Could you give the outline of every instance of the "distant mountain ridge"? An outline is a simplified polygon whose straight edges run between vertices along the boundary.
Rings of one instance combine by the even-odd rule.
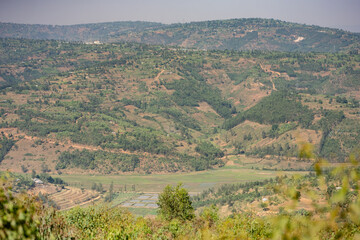
[[[79,41],[86,42],[98,40],[107,42],[109,37],[116,33],[119,34],[125,33],[131,31],[138,32],[156,27],[162,26],[162,23],[140,22],[141,21],[129,22],[126,21],[122,22],[95,23],[71,25],[53,25],[31,24],[2,23],[0,23],[0,38],[23,38],[28,39],[51,40]]]
[[[150,22],[119,22],[97,23],[62,26],[54,25],[39,25],[4,23],[0,23],[0,38],[9,38],[48,39],[94,43],[94,41],[105,42],[117,42],[122,41],[143,43],[148,44],[178,46],[186,48],[194,48],[208,50],[269,50],[298,52],[334,52],[355,50],[359,50],[360,37],[360,33],[353,33],[342,30],[287,22],[278,20],[254,18],[242,19],[219,20],[171,24],[166,24]]]

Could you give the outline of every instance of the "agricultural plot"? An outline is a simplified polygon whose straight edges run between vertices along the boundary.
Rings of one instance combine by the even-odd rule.
[[[119,206],[128,208],[132,212],[137,215],[156,215],[158,195],[164,188],[167,184],[174,185],[181,182],[188,191],[190,195],[196,195],[205,190],[213,187],[217,188],[223,184],[242,183],[254,181],[259,181],[283,175],[304,174],[308,172],[295,171],[284,171],[260,170],[245,168],[238,165],[227,166],[220,169],[197,172],[169,174],[163,174],[141,175],[137,174],[129,175],[62,175],[60,177],[71,186],[64,189],[60,192],[48,196],[63,210],[69,209],[73,207],[87,205],[101,198],[98,192],[89,190],[94,183],[102,185],[105,191],[109,189],[111,184],[113,184],[114,197],[110,204],[112,207]]]
[[[137,197],[130,200],[126,201],[121,204],[122,207],[141,208],[158,208],[158,206],[156,203],[158,199],[158,194],[156,193],[145,193],[145,194],[138,196]]]
[[[150,192],[157,193],[161,192],[166,185],[175,185],[180,182],[183,183],[184,187],[192,194],[195,194],[212,187],[217,187],[227,183],[241,183],[253,181],[260,181],[282,175],[304,174],[308,172],[304,171],[286,171],[260,170],[245,168],[241,166],[227,166],[220,169],[196,172],[185,173],[165,174],[139,175],[141,174],[125,175],[74,175],[61,175],[61,178],[71,186],[89,189],[95,183],[104,185],[104,189],[108,189],[111,183],[113,183],[114,191],[117,192],[122,192],[127,186],[127,193],[130,189],[133,192]],[[129,187],[133,185],[135,190],[133,190]]]
[[[61,210],[65,210],[70,209],[76,206],[80,206],[84,205],[89,204],[99,199],[100,199],[100,195],[94,191],[78,189],[78,188],[67,187],[62,190],[62,191],[49,195],[49,199],[53,200],[56,204]]]

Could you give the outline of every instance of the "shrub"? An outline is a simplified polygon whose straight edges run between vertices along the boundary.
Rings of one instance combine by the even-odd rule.
[[[187,190],[181,186],[183,184],[179,184],[175,187],[168,185],[166,186],[163,192],[159,195],[159,199],[157,203],[159,206],[159,212],[161,216],[168,220],[174,219],[176,218],[182,220],[191,220],[195,216],[191,201],[190,202],[190,197]]]
[[[36,208],[32,201],[31,201],[25,196],[17,197],[15,198],[10,190],[10,187],[5,185],[5,187],[0,187],[0,239],[37,239],[41,236],[38,228],[39,224],[35,216]]]

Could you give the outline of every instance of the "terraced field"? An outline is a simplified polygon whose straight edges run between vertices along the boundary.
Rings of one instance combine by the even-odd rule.
[[[50,195],[49,196],[50,199],[54,201],[61,210],[65,210],[70,209],[76,206],[79,206],[88,204],[100,199],[101,196],[96,192],[95,191],[85,190],[69,187],[65,187],[62,191],[54,193]]]

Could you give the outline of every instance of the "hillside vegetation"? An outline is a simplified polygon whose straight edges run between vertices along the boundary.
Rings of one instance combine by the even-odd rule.
[[[233,50],[264,50],[312,52],[330,52],[347,51],[359,49],[359,43],[360,35],[357,33],[352,33],[341,30],[293,23],[270,19],[248,18],[250,19],[237,19],[196,22],[173,24],[168,25],[164,24],[147,22],[117,22],[73,25],[67,26],[14,24],[10,23],[0,23],[0,37],[7,38],[50,39],[72,41],[92,42],[96,41],[105,42],[117,42],[122,41],[131,42],[135,42],[158,45],[162,44],[174,46],[180,46],[185,48]]]
[[[242,52],[185,50],[132,43],[90,45],[57,41],[1,39],[0,54],[1,100],[1,124],[5,146],[7,141],[17,141],[16,146],[1,149],[8,154],[2,162],[2,168],[19,171],[22,164],[28,169],[46,166],[51,171],[91,171],[104,173],[119,172],[165,172],[201,170],[224,165],[230,155],[236,157],[242,154],[262,158],[278,159],[277,163],[266,163],[273,169],[307,168],[300,164],[292,164],[302,141],[313,142],[318,152],[334,161],[342,161],[359,146],[359,55],[339,53],[331,54],[263,52],[259,51]],[[24,162],[14,165],[13,159]],[[285,161],[288,166],[280,164]]]
[[[359,169],[360,131],[360,72],[359,35],[339,30],[290,23],[266,19],[235,19],[170,25],[142,22],[122,22],[60,26],[30,25],[0,23],[0,227],[0,239],[236,239],[358,239],[360,235]],[[159,215],[148,218],[136,217],[121,206],[141,215]],[[35,196],[30,198],[25,191]]]

